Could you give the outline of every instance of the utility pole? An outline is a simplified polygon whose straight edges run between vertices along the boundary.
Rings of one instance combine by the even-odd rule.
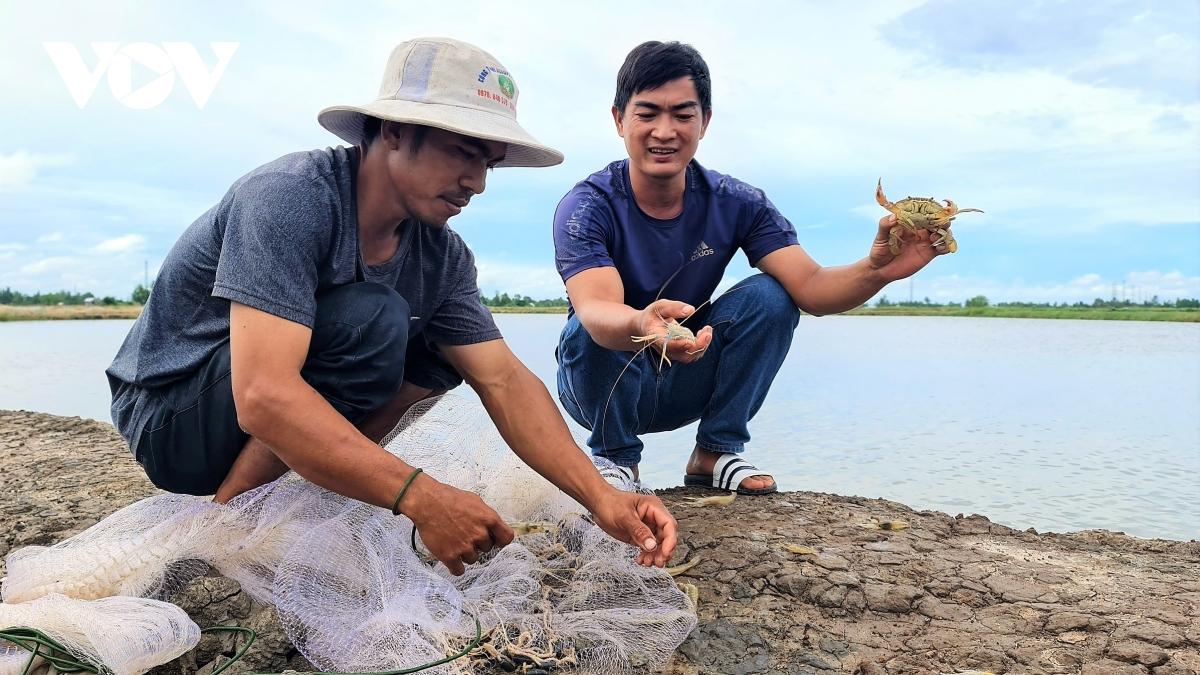
[[[148,278],[148,260],[144,260],[144,280],[143,287],[149,289]]]

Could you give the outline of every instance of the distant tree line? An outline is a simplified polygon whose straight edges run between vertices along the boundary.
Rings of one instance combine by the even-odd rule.
[[[1168,308],[1200,308],[1200,298],[1178,298],[1173,301],[1162,301],[1157,295],[1141,302],[1127,300],[1095,298],[1092,302],[1002,302],[991,304],[986,296],[978,295],[961,302],[934,303],[927,297],[920,301],[892,301],[882,294],[875,302],[875,307],[973,307],[1062,308],[1076,307],[1083,308],[1157,307]],[[85,305],[89,299],[99,305],[145,304],[152,290],[139,283],[132,292],[128,301],[110,296],[98,297],[90,292],[79,293],[66,291],[26,294],[7,288],[0,290],[0,305]],[[564,298],[543,299],[537,300],[525,295],[496,292],[492,297],[482,296],[483,304],[489,307],[567,307],[568,301]]]
[[[1054,308],[1084,307],[1089,308],[1151,307],[1174,308],[1200,308],[1200,299],[1190,298],[1178,298],[1173,301],[1161,301],[1157,295],[1148,300],[1137,302],[1127,299],[1119,301],[1116,297],[1108,299],[1096,298],[1091,303],[1079,301],[1073,303],[1061,302],[1045,302],[1041,303],[1027,302],[1000,302],[992,305],[985,295],[977,295],[963,302],[933,303],[927,296],[921,301],[890,301],[885,294],[876,299],[875,307],[981,307]]]
[[[0,290],[0,305],[22,305],[26,306],[49,305],[81,305],[88,304],[89,298],[94,304],[112,305],[144,304],[149,298],[150,290],[138,283],[128,300],[120,299],[110,296],[98,297],[90,292],[78,293],[64,290],[53,292],[27,294],[7,288]]]
[[[528,296],[524,295],[513,295],[511,296],[507,293],[496,292],[492,297],[483,296],[483,305],[490,307],[566,307],[569,302],[564,298],[560,298],[535,300]]]

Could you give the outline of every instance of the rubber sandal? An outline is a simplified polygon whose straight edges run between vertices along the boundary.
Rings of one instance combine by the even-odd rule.
[[[637,483],[632,468],[610,465],[599,469],[600,475],[604,478],[606,482],[620,490],[627,491],[633,490]]]
[[[741,481],[748,477],[767,474],[734,453],[722,453],[714,465],[713,475],[685,474],[684,485],[691,487],[710,487],[733,492],[736,484],[736,493],[743,495],[763,495],[777,492],[777,486],[774,481],[767,488],[741,488]]]

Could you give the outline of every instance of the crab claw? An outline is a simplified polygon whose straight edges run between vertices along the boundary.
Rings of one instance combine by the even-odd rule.
[[[972,208],[965,208],[965,209],[957,207],[954,201],[949,199],[944,199],[949,215],[955,215],[960,213],[975,212],[983,213],[983,210]]]
[[[881,176],[877,182],[876,197],[877,203],[890,211],[894,208],[894,204],[887,199],[882,189],[881,182]]]

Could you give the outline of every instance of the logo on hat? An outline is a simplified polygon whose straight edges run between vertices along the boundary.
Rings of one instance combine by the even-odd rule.
[[[497,78],[500,89],[504,96],[509,98],[513,98],[515,91],[515,85],[512,79],[505,75],[497,73]]]

